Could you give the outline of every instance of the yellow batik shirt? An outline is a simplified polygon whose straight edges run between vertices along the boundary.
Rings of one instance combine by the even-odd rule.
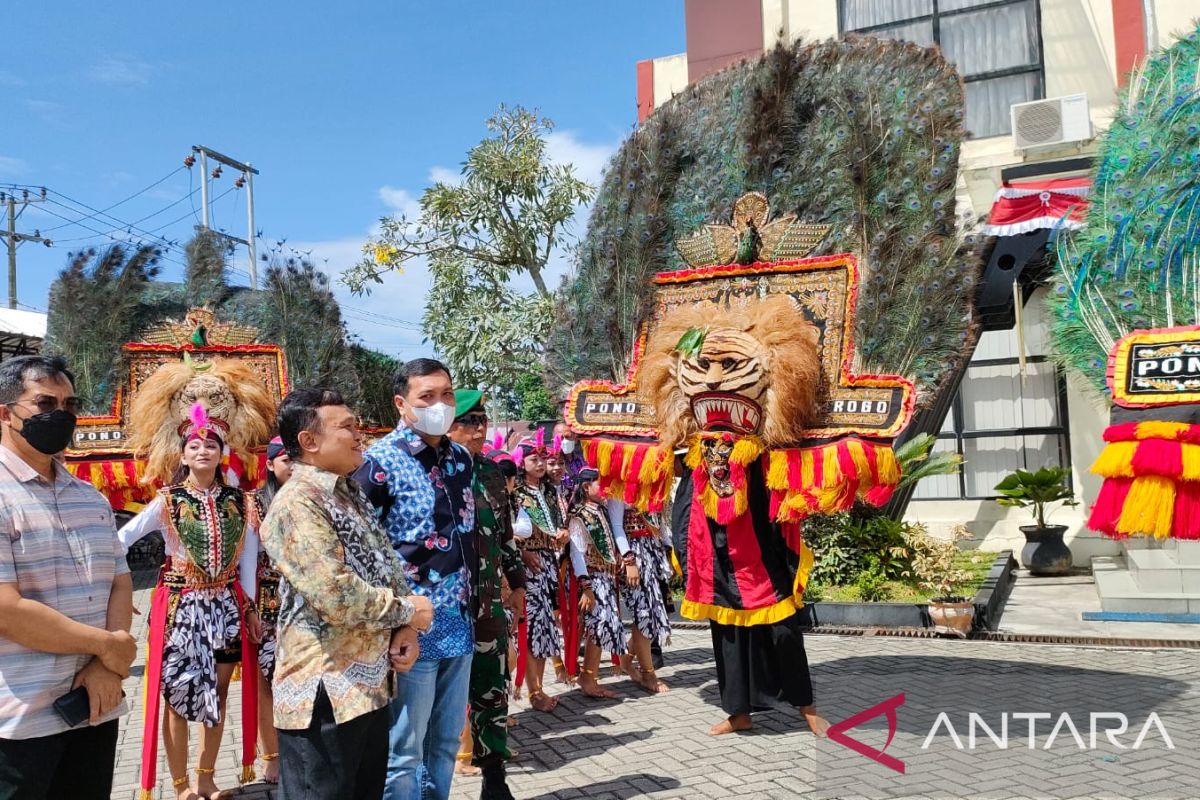
[[[388,647],[393,629],[409,624],[414,608],[404,597],[411,593],[400,562],[359,487],[352,480],[297,461],[291,477],[274,498],[262,526],[262,542],[281,576],[274,697],[275,727],[295,731],[309,726],[318,689],[323,683],[338,725],[385,706],[390,698]]]

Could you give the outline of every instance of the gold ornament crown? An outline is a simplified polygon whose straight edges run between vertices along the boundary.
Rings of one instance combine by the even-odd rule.
[[[770,206],[766,195],[760,192],[749,192],[734,202],[731,225],[709,224],[696,233],[676,241],[676,249],[684,260],[693,268],[736,263],[747,264],[763,261],[768,262],[803,258],[811,253],[821,242],[830,229],[830,225],[801,223],[794,212],[769,221]]]
[[[232,346],[251,344],[257,341],[259,332],[256,328],[227,322],[216,322],[214,313],[210,308],[190,308],[183,320],[167,320],[146,331],[142,337],[143,342],[151,344],[166,344],[179,347],[188,345],[205,346],[217,345]]]

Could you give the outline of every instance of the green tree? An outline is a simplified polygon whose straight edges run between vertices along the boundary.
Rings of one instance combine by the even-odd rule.
[[[531,421],[553,419],[556,415],[556,405],[547,388],[543,375],[538,372],[528,371],[517,379],[513,387],[513,391],[517,398],[518,414],[520,419]]]
[[[432,283],[422,321],[424,331],[451,368],[459,385],[510,387],[520,377],[540,364],[542,344],[548,334],[552,315],[552,302],[550,297],[516,291],[487,268],[482,268],[463,257],[448,253],[440,255],[431,263]]]
[[[589,201],[594,188],[576,177],[572,166],[550,162],[545,138],[553,129],[552,121],[525,109],[503,107],[486,122],[490,134],[468,152],[458,184],[438,182],[423,192],[418,220],[390,216],[381,220],[381,233],[364,247],[365,259],[342,275],[342,281],[356,293],[363,293],[414,258],[427,259],[433,278],[422,323],[427,337],[450,365],[461,385],[507,385],[541,360],[542,347],[552,325],[553,303],[543,275],[556,249],[571,246],[565,231],[578,206]],[[512,286],[512,279],[527,274],[537,290],[527,295]]]

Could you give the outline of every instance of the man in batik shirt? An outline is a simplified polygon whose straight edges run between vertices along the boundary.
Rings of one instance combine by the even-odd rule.
[[[474,563],[475,516],[470,453],[445,437],[456,416],[454,392],[449,369],[439,361],[418,357],[401,366],[393,378],[394,401],[400,416],[395,429],[368,448],[363,465],[355,473],[398,555],[414,592],[429,597],[434,604],[434,626],[420,638],[420,657],[411,671],[398,677],[397,699],[393,701],[387,785],[383,800],[448,800],[468,700],[471,665],[475,648],[471,602],[470,565]]]
[[[432,624],[432,606],[427,598],[412,596],[400,563],[359,487],[345,476],[361,464],[363,443],[353,414],[336,391],[303,388],[286,397],[278,413],[280,437],[295,467],[291,479],[279,490],[262,525],[263,542],[282,577],[274,687],[275,727],[280,730],[280,800],[345,799],[377,800],[383,794],[388,752],[390,668],[400,672],[410,670],[417,657],[417,633]]]
[[[450,439],[466,448],[474,460],[472,477],[475,497],[475,558],[472,567],[473,608],[475,623],[475,649],[472,661],[469,691],[469,715],[474,765],[481,768],[483,775],[482,800],[512,800],[513,796],[506,784],[504,764],[510,757],[507,732],[509,667],[506,605],[518,614],[523,611],[525,578],[523,563],[512,533],[512,518],[505,477],[495,463],[481,455],[488,424],[482,393],[474,390],[455,390],[457,416],[448,434]],[[501,601],[501,576],[507,579],[511,591],[507,603]]]

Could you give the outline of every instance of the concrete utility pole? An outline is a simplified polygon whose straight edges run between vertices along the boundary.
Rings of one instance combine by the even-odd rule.
[[[208,159],[211,159],[240,172],[247,190],[247,210],[248,228],[247,237],[243,239],[218,231],[213,231],[227,240],[246,245],[249,256],[249,267],[250,285],[252,289],[257,289],[257,261],[253,190],[253,176],[260,173],[248,163],[242,163],[204,146],[196,145],[191,149],[198,155],[201,169],[201,183],[202,225],[204,229],[210,230],[210,200]]]
[[[10,192],[0,192],[0,201],[7,206],[7,228],[2,233],[7,238],[8,261],[8,308],[17,309],[17,266],[16,255],[18,245],[25,241],[39,242],[49,247],[53,243],[40,235],[40,231],[35,231],[33,235],[16,232],[16,221],[19,216],[16,208],[19,203],[23,212],[25,207],[32,203],[43,202],[46,196],[46,191],[43,187],[39,196],[31,196],[27,190],[23,190],[20,199]]]

